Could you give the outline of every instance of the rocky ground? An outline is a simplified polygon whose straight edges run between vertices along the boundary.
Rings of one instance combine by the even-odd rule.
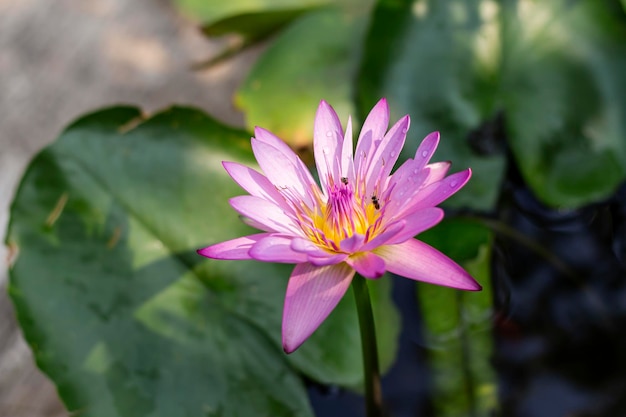
[[[122,103],[138,104],[148,112],[176,103],[195,105],[222,120],[240,126],[244,119],[232,106],[231,98],[234,90],[257,53],[252,51],[207,71],[191,71],[189,66],[214,54],[220,46],[216,41],[210,42],[200,35],[193,20],[178,13],[169,0],[0,0],[0,237],[4,236],[8,220],[9,205],[23,171],[32,157],[55,138],[64,127],[80,115],[104,106]],[[8,250],[0,244],[0,417],[54,417],[67,415],[50,381],[38,370],[17,326],[12,306],[6,294]]]

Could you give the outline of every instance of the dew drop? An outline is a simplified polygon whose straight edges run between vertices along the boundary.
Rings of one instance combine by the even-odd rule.
[[[390,157],[392,157],[392,158],[396,156],[396,154],[393,150],[391,153],[390,151]]]
[[[403,128],[402,131],[403,134],[405,134],[409,131],[408,130],[407,128]]]
[[[326,134],[327,137],[329,137],[333,136],[333,132],[331,131],[327,131]]]
[[[428,155],[428,151],[426,150],[425,149],[422,153],[422,157],[426,158]]]
[[[399,195],[400,195],[401,198],[405,193],[404,191],[403,191],[401,191]]]
[[[453,181],[449,184],[451,188],[452,188],[456,187],[457,183],[457,181]]]
[[[419,172],[419,171],[417,168],[413,170],[414,175],[415,174],[418,174]]]

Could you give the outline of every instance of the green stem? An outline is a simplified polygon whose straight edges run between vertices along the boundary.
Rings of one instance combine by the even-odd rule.
[[[368,289],[366,279],[358,275],[353,278],[352,286],[354,291],[356,302],[359,321],[363,357],[366,410],[366,417],[384,417],[383,409],[381,383],[379,368],[375,329],[372,308]]]

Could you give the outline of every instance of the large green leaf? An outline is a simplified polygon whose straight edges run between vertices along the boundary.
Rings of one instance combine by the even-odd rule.
[[[235,55],[250,47],[263,41],[282,30],[290,23],[302,15],[313,10],[320,6],[303,6],[292,9],[265,10],[243,13],[227,17],[212,23],[206,24],[202,27],[203,33],[209,37],[219,37],[230,34],[236,34],[240,37],[235,41],[231,41],[228,46],[205,62],[196,64],[196,69],[207,68]]]
[[[577,206],[609,196],[623,179],[626,165],[626,17],[617,2],[605,1],[583,1],[572,3],[566,1],[506,3],[503,8],[502,63],[502,100],[505,108],[511,148],[526,180],[542,201],[557,206]]]
[[[194,250],[207,244],[254,232],[242,224],[226,201],[231,196],[244,193],[225,173],[220,162],[228,159],[253,165],[248,133],[223,126],[196,110],[175,108],[145,119],[135,107],[108,109],[83,118],[66,130],[55,144],[41,152],[29,166],[13,203],[7,241],[20,252],[10,271],[10,290],[22,328],[40,367],[52,378],[69,410],[88,416],[308,416],[312,415],[298,372],[327,383],[356,385],[362,378],[358,325],[351,292],[312,338],[296,353],[287,357],[280,348],[280,323],[284,292],[291,267],[248,261],[215,261],[202,259]],[[390,302],[388,283],[374,285],[378,323],[390,329],[380,335],[385,364],[392,362],[397,332],[397,314]]]
[[[626,29],[624,14],[616,1],[562,1],[424,0],[412,1],[380,0],[374,13],[373,22],[366,43],[357,92],[362,113],[382,95],[387,96],[395,112],[410,113],[413,123],[412,131],[422,135],[432,130],[440,130],[443,137],[439,156],[474,169],[474,177],[465,191],[454,200],[455,204],[484,209],[493,207],[503,172],[502,155],[472,151],[471,141],[500,143],[506,139],[525,178],[541,199],[547,203],[562,206],[575,206],[608,195],[623,177],[626,160]]]
[[[352,99],[352,82],[360,55],[360,43],[366,27],[368,2],[356,5],[345,2],[342,7],[326,8],[303,16],[281,33],[255,65],[236,96],[236,103],[245,112],[247,125],[252,129],[256,124],[267,128],[296,147],[305,147],[311,143],[313,119],[319,100],[324,99],[333,105],[344,124],[349,114],[354,114]]]

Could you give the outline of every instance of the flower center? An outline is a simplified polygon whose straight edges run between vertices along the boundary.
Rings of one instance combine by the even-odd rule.
[[[364,235],[367,242],[378,228],[380,213],[380,204],[376,198],[361,196],[346,179],[342,178],[340,183],[331,183],[328,187],[327,192],[328,198],[325,202],[320,199],[318,206],[310,215],[312,222],[311,228],[303,228],[312,241],[326,249],[333,251],[339,251],[340,242],[356,234]]]

